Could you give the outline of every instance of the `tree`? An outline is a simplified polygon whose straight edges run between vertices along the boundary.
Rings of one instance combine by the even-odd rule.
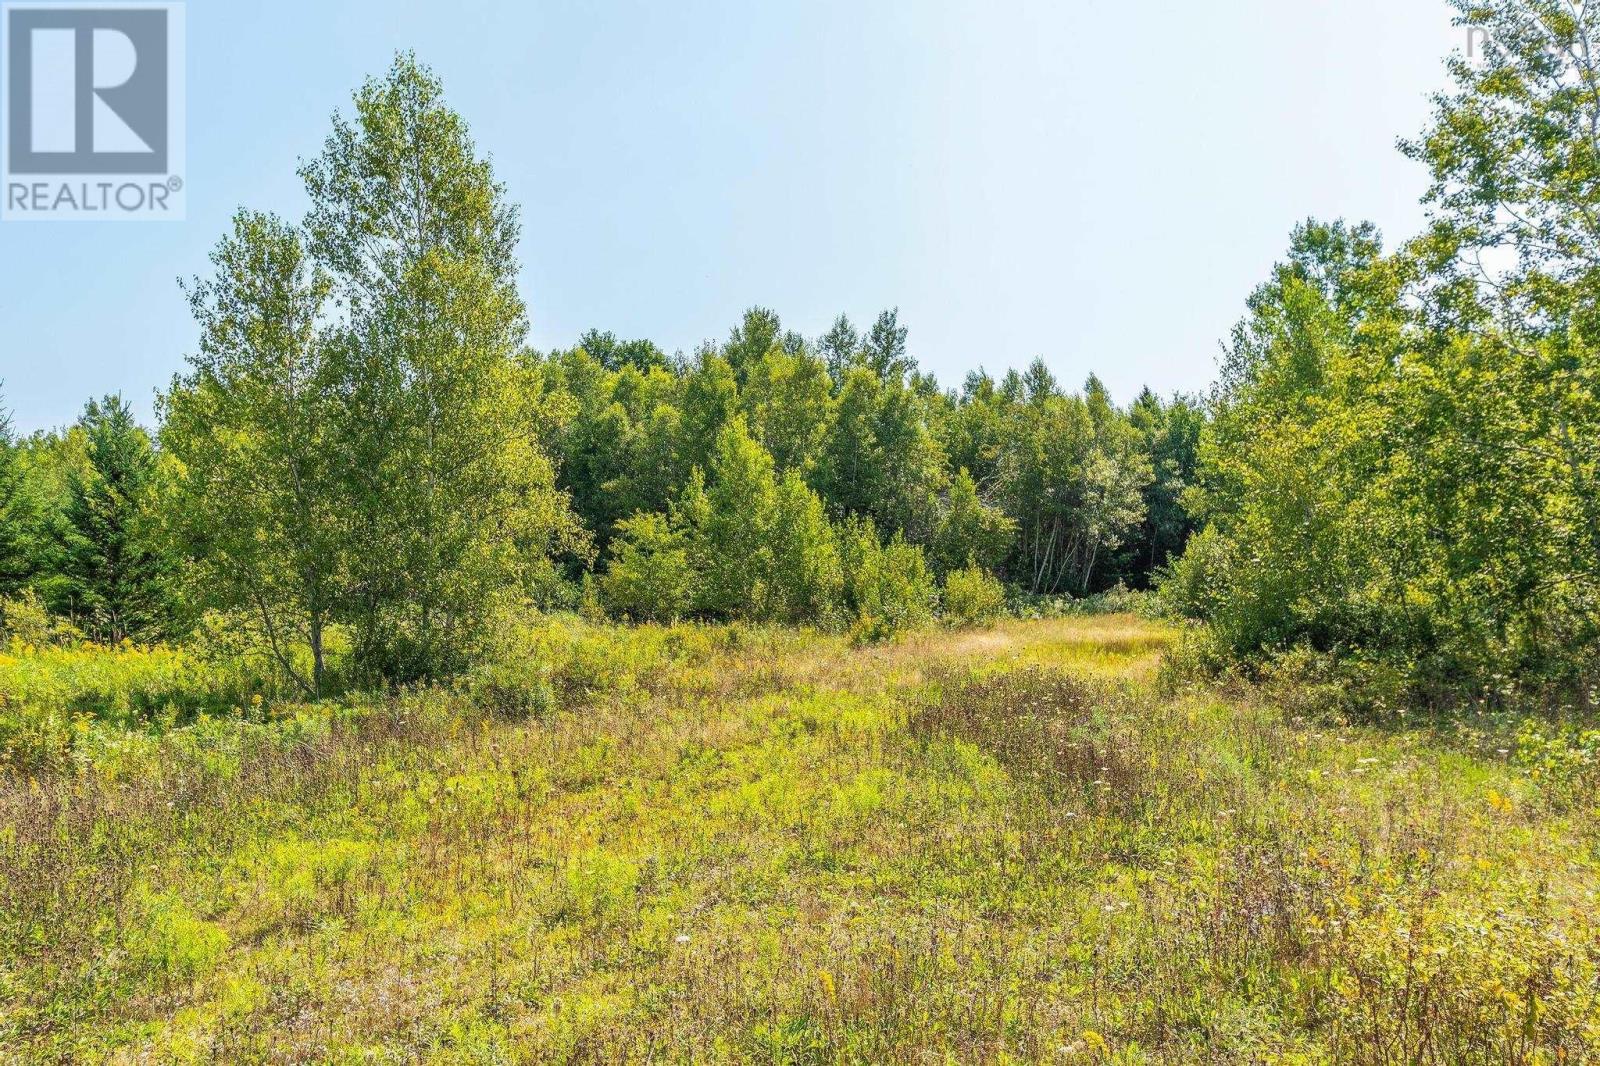
[[[557,552],[581,548],[581,536],[542,443],[557,427],[559,410],[548,402],[537,364],[524,357],[525,313],[516,285],[517,216],[486,160],[479,158],[463,120],[445,105],[439,81],[410,55],[400,55],[385,78],[371,80],[356,94],[353,120],[337,114],[321,155],[301,169],[311,204],[306,223],[311,253],[330,278],[346,312],[327,348],[342,385],[335,452],[343,461],[352,529],[360,544],[349,560],[358,661],[370,673],[396,679],[428,676],[455,668],[474,644],[498,595],[526,589]]]
[[[1171,596],[1209,619],[1217,642],[1233,655],[1247,659],[1300,643],[1325,652],[1339,646],[1415,648],[1419,634],[1411,614],[1421,576],[1414,526],[1396,525],[1393,520],[1422,515],[1393,477],[1402,427],[1391,415],[1403,311],[1372,227],[1310,222],[1296,229],[1288,258],[1250,298],[1250,317],[1236,328],[1200,445],[1196,487],[1187,498],[1208,526],[1175,569]]]
[[[1599,11],[1541,0],[1457,3],[1461,18],[1487,30],[1483,64],[1452,60],[1456,88],[1438,98],[1434,126],[1406,150],[1431,169],[1430,231],[1396,255],[1384,257],[1372,227],[1311,223],[1296,230],[1289,257],[1251,299],[1249,319],[1236,331],[1199,449],[1198,484],[1187,497],[1209,525],[1174,569],[1169,597],[1208,621],[1220,647],[1239,659],[1259,658],[1298,645],[1339,660],[1375,663],[1424,693],[1503,691],[1508,677],[1578,687],[1600,643],[1600,227],[1595,220],[1600,176]]]
[[[1596,325],[1579,307],[1592,308],[1600,288],[1600,47],[1600,9],[1558,0],[1451,0],[1459,20],[1481,39],[1482,62],[1458,54],[1448,61],[1456,90],[1436,95],[1434,121],[1423,138],[1403,144],[1406,154],[1428,166],[1434,181],[1426,197],[1434,227],[1420,247],[1438,289],[1464,285],[1473,289],[1473,303],[1493,310],[1501,329],[1518,334],[1540,333],[1564,323]]]
[[[1011,402],[998,390],[995,380],[982,370],[968,373],[954,407],[945,421],[943,439],[951,466],[958,470],[967,470],[976,484],[992,488],[998,473],[998,459],[1005,445]]]
[[[870,640],[885,639],[903,631],[927,625],[931,621],[938,592],[920,547],[908,543],[898,532],[887,543],[881,542],[876,528],[870,519],[854,518],[845,524],[841,536],[844,585],[849,605],[857,619],[857,635]]]
[[[887,457],[882,453],[877,439],[876,420],[881,385],[868,369],[856,368],[846,373],[835,407],[835,417],[824,439],[815,482],[835,521],[851,514],[871,515],[883,507],[887,494]]]
[[[775,350],[768,353],[752,367],[742,390],[743,404],[753,432],[772,455],[779,472],[795,470],[806,474],[815,465],[833,418],[833,403],[828,373],[822,361],[805,353],[794,355]]]
[[[750,436],[743,416],[735,416],[719,434],[701,502],[691,506],[697,558],[703,583],[700,593],[700,609],[723,618],[757,614],[769,587],[778,489],[771,456]]]
[[[1592,5],[1535,0],[1455,3],[1460,19],[1484,30],[1481,64],[1453,58],[1454,91],[1437,96],[1433,125],[1407,152],[1429,168],[1431,231],[1407,251],[1417,260],[1419,305],[1436,343],[1419,344],[1398,387],[1409,431],[1408,464],[1415,490],[1449,527],[1432,547],[1441,557],[1452,602],[1474,607],[1452,613],[1451,640],[1476,649],[1454,655],[1455,660],[1513,659],[1531,670],[1573,674],[1575,664],[1600,641],[1600,11]]]
[[[681,430],[681,379],[666,368],[654,367],[643,371],[629,363],[616,371],[607,371],[584,347],[552,356],[543,363],[549,393],[570,398],[571,415],[553,439],[559,462],[559,487],[570,495],[574,509],[603,550],[612,537],[616,524],[635,513],[663,511],[688,474],[677,455]]]
[[[739,385],[733,370],[726,360],[712,350],[702,348],[686,376],[681,411],[679,440],[675,450],[678,464],[684,471],[697,467],[704,471],[709,469],[723,430],[739,411]]]
[[[848,370],[859,364],[860,354],[860,337],[847,316],[840,314],[825,335],[817,343],[819,353],[835,386],[841,385]]]
[[[601,582],[602,593],[611,610],[641,621],[673,622],[691,609],[696,574],[691,563],[685,535],[663,514],[639,514],[619,524],[616,552]]]
[[[1120,545],[1143,519],[1143,490],[1151,477],[1149,462],[1125,416],[1114,409],[1100,384],[1091,378],[1084,396],[1065,396],[1039,388],[1013,407],[1010,431],[998,464],[997,495],[1007,513],[1017,522],[1020,536],[1015,560],[1019,577],[1035,593],[1053,594],[1068,589],[1081,593],[1093,589],[1097,565]]]
[[[54,532],[59,546],[56,569],[45,584],[46,597],[55,611],[72,617],[91,634],[115,645],[128,638],[147,642],[164,635],[169,619],[166,561],[155,543],[148,510],[158,462],[150,440],[119,395],[89,402],[79,423],[86,441],[86,465],[69,473],[67,504]]]
[[[614,371],[629,367],[643,371],[668,367],[669,361],[665,353],[648,340],[619,341],[614,332],[591,329],[580,338],[579,346],[608,370]]]
[[[1194,480],[1204,413],[1199,404],[1182,394],[1165,403],[1147,387],[1129,408],[1129,422],[1142,440],[1143,448],[1151,463],[1153,477],[1144,490],[1145,521],[1129,545],[1129,556],[1125,568],[1135,585],[1147,586],[1152,575],[1180,554],[1195,530],[1195,523],[1183,501]]]
[[[985,503],[981,498],[976,484],[966,470],[962,468],[958,473],[943,504],[940,524],[931,548],[931,559],[937,572],[947,574],[971,564],[990,570],[999,565],[1016,536],[1017,523],[1002,511]]]
[[[31,533],[36,518],[24,480],[19,450],[12,432],[10,413],[0,406],[0,598],[8,598],[19,594],[33,575],[34,561]]]
[[[356,542],[337,449],[341,386],[320,329],[332,282],[309,258],[299,231],[273,216],[240,212],[211,256],[214,278],[194,282],[187,292],[201,331],[199,351],[189,359],[190,369],[160,401],[163,449],[174,470],[161,512],[171,535],[188,562],[190,595],[199,605],[245,612],[275,663],[313,699],[323,695],[326,671],[325,631],[343,602]],[[296,664],[295,648],[303,640],[311,652],[309,675]]]
[[[909,356],[907,340],[909,331],[898,323],[898,308],[881,312],[862,342],[861,360],[881,381],[897,383],[916,368],[916,362]]]
[[[740,325],[732,329],[728,343],[723,346],[722,355],[742,385],[752,368],[771,351],[783,351],[781,322],[776,312],[763,307],[752,307],[746,312]]]
[[[1043,358],[1035,358],[1021,377],[1028,404],[1041,405],[1062,394],[1059,384]]]
[[[947,463],[938,439],[934,436],[927,410],[930,399],[898,382],[885,383],[867,367],[859,367],[847,372],[835,406],[835,417],[823,441],[813,481],[836,520],[851,515],[868,516],[884,528],[905,530],[910,538],[920,543],[928,541],[936,528],[938,499],[947,477]]]
[[[840,603],[843,578],[835,534],[826,517],[824,504],[792,468],[780,479],[774,501],[770,569],[763,612],[767,617],[792,624],[825,620],[834,615]]]

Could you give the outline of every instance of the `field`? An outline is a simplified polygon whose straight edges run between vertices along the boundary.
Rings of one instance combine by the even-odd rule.
[[[1093,616],[913,635],[891,646],[859,648],[831,635],[737,627],[617,629],[558,619],[528,630],[525,653],[460,683],[313,711],[251,701],[231,712],[147,721],[135,711],[79,716],[62,765],[6,775],[0,789],[0,1044],[7,1060],[94,1062],[675,1062],[1582,1062],[1600,1053],[1600,859],[1590,765],[1580,745],[1488,719],[1380,730],[1295,714],[1264,695],[1179,684],[1161,665],[1174,631],[1128,616]],[[0,712],[21,715],[17,677],[44,669],[24,651],[0,665]]]

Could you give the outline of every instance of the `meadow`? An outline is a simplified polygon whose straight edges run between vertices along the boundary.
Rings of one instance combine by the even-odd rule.
[[[10,1061],[103,1062],[1355,1062],[1579,1063],[1600,1054],[1600,876],[1592,737],[1484,713],[1385,727],[1352,725],[1269,691],[1184,680],[1168,663],[1179,631],[1129,615],[1086,615],[914,632],[894,644],[863,646],[821,632],[741,626],[615,627],[557,616],[525,625],[513,654],[452,683],[305,707],[246,697],[231,710],[160,710],[161,699],[111,698],[75,717],[62,761],[0,777],[0,1045]],[[17,649],[0,663],[0,712],[15,721],[59,657],[78,654],[77,674],[148,678],[150,651]]]
[[[1128,323],[1126,350],[1085,344],[1068,269],[1048,336],[1024,338],[1009,314],[937,379],[894,306],[863,328],[749,306],[724,337],[681,348],[592,328],[564,347],[531,348],[530,271],[521,260],[522,207],[433,68],[409,50],[357,86],[309,158],[251,158],[251,172],[296,174],[302,197],[238,209],[181,291],[193,318],[147,423],[119,392],[88,400],[75,422],[18,436],[0,396],[0,1063],[989,1063],[1562,1064],[1600,1061],[1600,45],[1600,6],[1544,0],[1449,0],[1460,26],[1483,29],[1481,62],[1454,55],[1425,129],[1399,147],[1428,177],[1421,230],[1387,242],[1373,222],[1307,217],[1246,301],[1205,394],[1113,393],[1081,360],[1151,349],[1143,320]],[[1155,273],[1132,286],[1152,317],[1174,313]],[[991,374],[982,367],[1023,351],[1058,353]],[[157,277],[157,262],[101,256]]]

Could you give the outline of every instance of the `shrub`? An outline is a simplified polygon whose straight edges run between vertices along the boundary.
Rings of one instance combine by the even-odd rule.
[[[175,981],[190,980],[209,970],[228,948],[229,937],[221,927],[196,917],[179,896],[169,892],[153,892],[142,888],[133,895],[137,919],[128,928],[125,945],[130,958],[140,971],[158,974],[165,979]]]
[[[95,720],[126,726],[147,722],[166,728],[195,719],[201,713],[222,714],[260,701],[260,690],[249,691],[242,676],[215,668],[190,652],[162,647],[144,648],[125,646],[113,649],[87,644],[71,648],[14,644],[12,654],[0,653],[0,759],[21,767],[58,765]]]
[[[957,473],[943,506],[939,527],[933,539],[931,554],[936,565],[942,572],[952,573],[966,565],[992,566],[1001,562],[1017,533],[1017,522],[1002,511],[983,502],[972,476],[964,468]]]
[[[857,618],[854,634],[857,640],[874,641],[888,639],[901,632],[925,626],[931,622],[938,593],[921,548],[907,543],[898,532],[888,544],[879,543],[873,523],[864,521],[847,530],[846,538],[847,587]]]
[[[796,624],[826,620],[836,612],[843,580],[835,534],[827,520],[823,503],[796,472],[789,471],[777,487],[771,549],[771,568],[765,588],[764,614],[775,620]]]
[[[25,589],[14,597],[0,598],[0,652],[8,646],[18,650],[29,647],[65,646],[81,642],[83,634],[66,620],[50,616],[39,596],[32,589]]]
[[[970,563],[965,568],[951,572],[946,579],[943,597],[943,607],[946,620],[955,625],[978,625],[991,622],[1001,614],[1005,605],[1005,589],[994,576],[975,563]]]
[[[693,626],[624,628],[593,624],[574,615],[537,616],[533,621],[507,627],[480,663],[457,682],[457,690],[476,705],[496,715],[511,718],[538,718],[591,703],[602,697],[626,694],[658,683],[686,658],[710,653],[703,642],[692,638],[699,631]]]
[[[1537,784],[1544,799],[1556,810],[1579,808],[1592,800],[1600,783],[1600,730],[1571,728],[1547,734],[1537,722],[1530,720],[1523,724],[1516,738],[1513,760]]]

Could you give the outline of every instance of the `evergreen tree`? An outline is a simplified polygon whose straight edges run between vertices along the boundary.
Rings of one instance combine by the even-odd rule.
[[[33,575],[35,569],[32,536],[35,519],[35,512],[24,479],[20,451],[13,435],[9,411],[0,405],[0,599],[17,595]]]
[[[907,341],[909,331],[898,323],[898,307],[881,313],[869,330],[862,344],[861,360],[881,381],[898,383],[917,366],[910,356]]]
[[[115,644],[125,639],[149,641],[161,636],[169,617],[164,559],[156,544],[146,512],[156,472],[156,457],[150,440],[119,395],[89,402],[79,423],[85,438],[87,465],[69,474],[67,505],[55,532],[59,544],[57,570],[46,582],[47,599],[54,610],[72,617],[95,637]]]
[[[818,343],[818,350],[836,387],[842,383],[847,372],[860,362],[860,337],[847,316],[840,314]]]

